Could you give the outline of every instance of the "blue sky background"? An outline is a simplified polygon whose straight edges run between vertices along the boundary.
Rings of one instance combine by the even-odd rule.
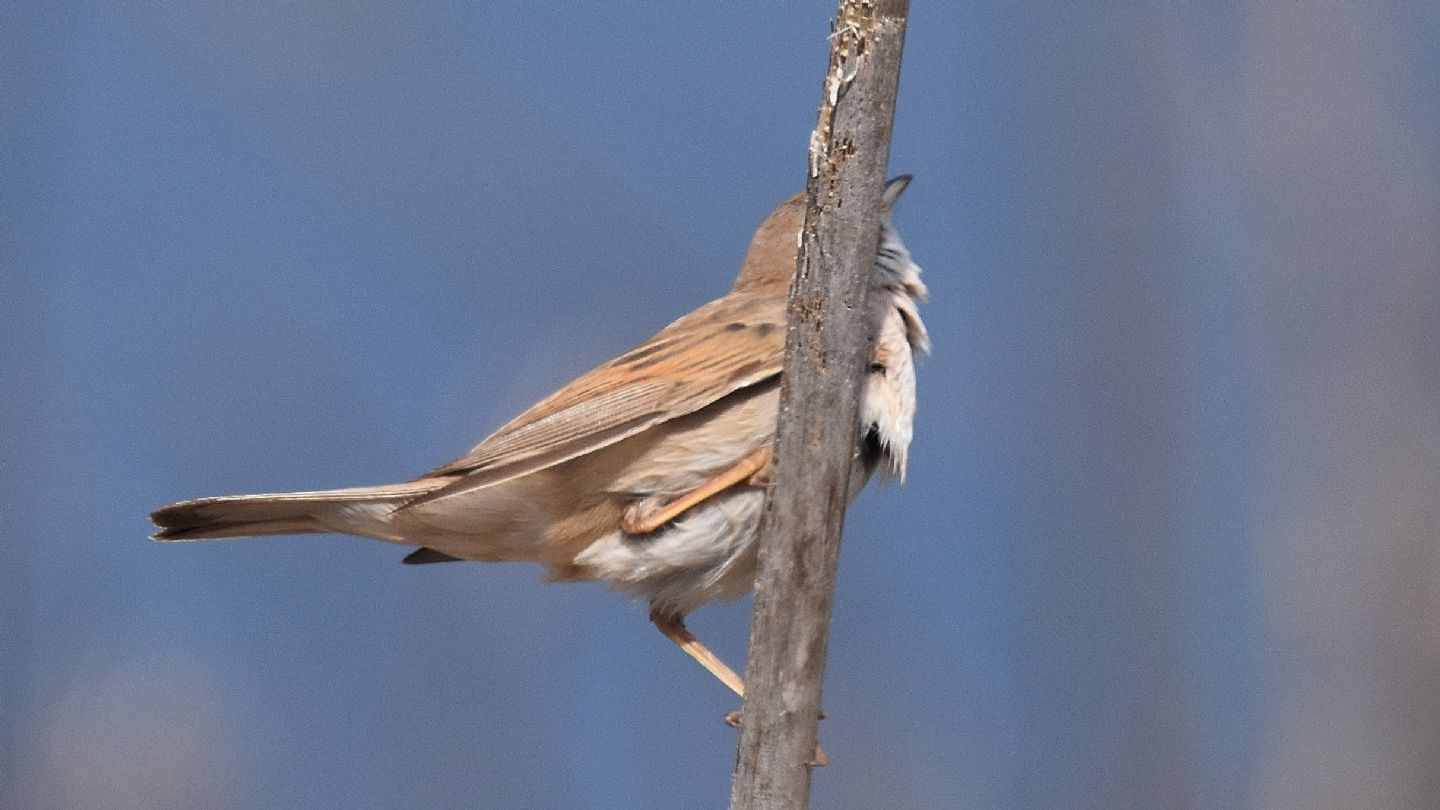
[[[802,188],[832,3],[5,4],[0,9],[0,806],[35,808],[721,807],[727,799],[736,735],[719,721],[736,701],[652,629],[643,609],[596,585],[541,586],[532,566],[401,566],[397,547],[330,535],[167,547],[146,542],[148,510],[181,497],[382,482],[410,477],[454,456],[534,400],[726,289],[754,226],[777,201]],[[924,364],[909,485],[868,490],[847,518],[821,736],[834,765],[815,776],[815,807],[1073,808],[1426,807],[1440,789],[1440,518],[1440,388],[1435,359],[1440,340],[1440,14],[1427,4],[955,4],[914,2],[890,167],[917,175],[896,218],[930,285],[934,357]],[[706,606],[690,626],[740,667],[750,605]]]

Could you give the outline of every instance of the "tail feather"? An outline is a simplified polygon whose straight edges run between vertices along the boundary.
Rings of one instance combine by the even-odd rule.
[[[163,507],[150,514],[150,519],[159,530],[151,538],[160,541],[181,541],[343,531],[355,531],[349,527],[336,526],[333,519],[349,507],[365,504],[401,503],[432,488],[434,483],[411,482],[404,484],[323,491],[212,497],[180,502]]]

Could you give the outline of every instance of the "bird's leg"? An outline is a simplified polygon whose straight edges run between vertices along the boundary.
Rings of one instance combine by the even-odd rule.
[[[660,614],[652,611],[651,620],[662,633],[713,675],[738,695],[744,697],[744,683],[742,677],[732,669],[688,631],[682,618]]]
[[[773,451],[767,446],[751,453],[729,468],[695,488],[676,497],[652,496],[633,503],[625,511],[622,517],[622,531],[632,535],[650,533],[678,517],[689,509],[734,486],[743,483],[761,484],[767,482],[772,469]]]
[[[745,686],[742,678],[694,636],[686,627],[682,618],[656,613],[652,610],[650,618],[662,633],[739,696],[743,698]],[[810,765],[818,767],[828,765],[828,757],[817,743]],[[736,710],[727,714],[724,719],[728,725],[738,728],[741,722],[741,710]]]

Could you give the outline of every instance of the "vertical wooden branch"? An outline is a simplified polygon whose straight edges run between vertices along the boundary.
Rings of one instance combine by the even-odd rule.
[[[759,576],[751,629],[743,719],[731,800],[731,810],[795,810],[807,806],[840,536],[857,445],[861,385],[874,348],[868,330],[866,297],[878,242],[881,202],[908,7],[908,0],[841,0],[832,38],[832,47],[816,129],[810,145],[809,204],[789,309],[789,326],[776,446],[775,483],[761,527]]]

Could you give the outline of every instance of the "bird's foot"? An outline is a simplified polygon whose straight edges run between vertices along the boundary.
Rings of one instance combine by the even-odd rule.
[[[807,764],[813,767],[823,767],[828,765],[828,757],[821,746],[817,744],[811,759]],[[726,724],[733,728],[739,729],[742,721],[742,709],[737,709],[726,714],[723,719]],[[824,719],[826,716],[822,710],[819,715],[819,719]]]

